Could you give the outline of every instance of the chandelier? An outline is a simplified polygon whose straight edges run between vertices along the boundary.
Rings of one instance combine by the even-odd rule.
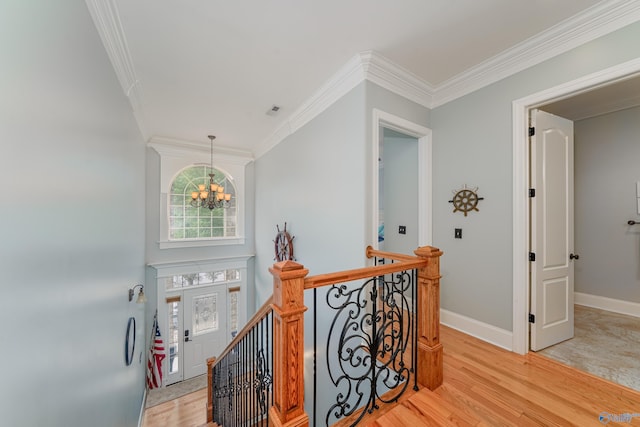
[[[198,191],[193,191],[191,194],[192,199],[191,206],[196,207],[205,207],[211,210],[218,208],[228,208],[232,195],[224,192],[224,187],[215,183],[214,178],[215,174],[213,172],[209,174],[210,179],[208,188],[203,184],[198,185]],[[213,171],[213,141],[216,137],[210,134],[208,137],[211,142],[211,168]]]

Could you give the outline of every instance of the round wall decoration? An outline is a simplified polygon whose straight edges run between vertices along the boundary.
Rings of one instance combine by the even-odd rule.
[[[460,189],[453,191],[454,196],[452,200],[449,200],[450,203],[453,203],[454,207],[453,212],[462,211],[466,217],[468,212],[473,211],[480,211],[477,207],[479,201],[484,199],[483,197],[479,197],[477,193],[478,187],[469,188],[466,184]]]
[[[288,260],[295,260],[294,256],[293,241],[294,237],[289,234],[286,229],[286,221],[283,230],[280,230],[278,224],[277,227],[278,231],[274,240],[275,246],[275,257],[274,259],[278,262]]]
[[[128,320],[125,341],[125,361],[127,367],[132,363],[135,349],[136,331],[136,322],[134,317],[130,317]]]

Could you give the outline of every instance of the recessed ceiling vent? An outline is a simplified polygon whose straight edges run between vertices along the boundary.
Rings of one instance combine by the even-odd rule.
[[[279,111],[282,108],[279,106],[274,104],[266,113],[268,115],[273,116],[277,115]]]

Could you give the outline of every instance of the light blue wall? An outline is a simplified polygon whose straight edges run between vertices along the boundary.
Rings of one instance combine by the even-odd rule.
[[[144,188],[145,148],[128,104],[84,2],[11,1],[0,4],[0,145],[0,175],[3,181],[0,258],[4,304],[0,314],[2,353],[2,380],[0,384],[0,424],[8,426],[137,426],[144,389],[143,343],[145,339],[143,307],[127,301],[127,289],[144,280],[144,199],[140,190]],[[133,315],[138,321],[137,345],[132,366],[125,366],[124,348],[127,319]]]
[[[288,231],[295,236],[294,243],[296,260],[310,270],[310,275],[362,266],[364,257],[365,239],[362,217],[364,208],[365,166],[365,136],[364,85],[359,85],[312,121],[287,138],[255,162],[256,185],[255,190],[256,270],[257,305],[261,304],[272,292],[272,279],[268,269],[274,262],[274,240],[278,224],[281,229],[286,221]]]
[[[640,181],[640,106],[574,123],[575,145],[575,252],[581,256],[575,264],[575,291],[583,293],[627,301],[640,303],[640,225],[628,226],[627,220],[640,221],[636,195],[636,182]]]
[[[635,58],[640,57],[640,23],[636,23],[444,105],[433,109],[431,119],[433,133],[434,181],[434,244],[444,251],[442,262],[442,307],[446,309],[507,330],[512,330],[512,181],[512,101],[574,79]],[[452,213],[451,204],[446,202],[451,199],[452,191],[464,184],[478,185],[480,195],[486,199],[479,203],[480,212],[471,213],[466,218],[460,213]],[[463,228],[463,240],[453,240],[454,228]]]

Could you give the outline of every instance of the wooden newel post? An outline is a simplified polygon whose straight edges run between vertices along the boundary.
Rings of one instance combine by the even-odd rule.
[[[440,269],[439,264],[440,256],[444,253],[437,248],[425,246],[414,251],[416,256],[427,259],[427,266],[418,270],[418,287],[417,291],[418,305],[418,383],[433,391],[443,383],[443,348],[440,342]]]
[[[309,425],[308,415],[304,412],[304,313],[307,309],[304,305],[304,279],[308,272],[302,265],[292,261],[284,261],[274,264],[270,271],[274,278],[273,301],[273,359],[274,363],[273,382],[274,404],[269,410],[270,422],[273,426],[300,427]]]

